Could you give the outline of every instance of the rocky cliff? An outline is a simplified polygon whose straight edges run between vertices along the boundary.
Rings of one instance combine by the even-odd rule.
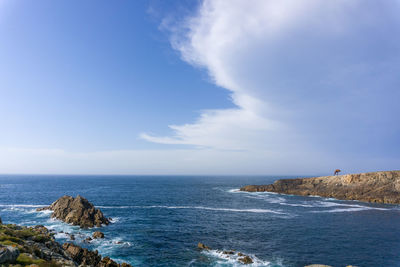
[[[395,204],[400,204],[400,171],[382,171],[356,174],[350,174],[334,176],[329,176],[309,178],[286,179],[276,180],[273,184],[265,185],[248,185],[241,188],[240,191],[257,192],[272,192],[305,196],[314,195],[325,197],[330,197],[345,200],[356,200],[368,202],[386,203]]]

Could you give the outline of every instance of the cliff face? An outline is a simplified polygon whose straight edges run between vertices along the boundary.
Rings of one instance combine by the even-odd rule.
[[[310,178],[286,179],[278,180],[269,185],[250,185],[242,187],[240,191],[257,192],[272,192],[305,196],[312,195],[316,195],[324,197],[330,197],[345,200],[356,200],[370,202],[400,204],[400,171],[383,171],[377,172],[320,177]]]

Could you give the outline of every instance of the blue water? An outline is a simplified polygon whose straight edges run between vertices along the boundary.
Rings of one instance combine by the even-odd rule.
[[[340,201],[326,198],[290,196],[268,193],[246,193],[236,191],[239,187],[249,184],[264,184],[272,182],[280,177],[266,177],[140,176],[13,176],[2,175],[0,179],[0,216],[4,223],[14,223],[26,225],[43,224],[59,232],[63,231],[75,234],[77,244],[93,249],[97,249],[104,256],[109,256],[118,261],[126,261],[135,266],[240,266],[235,259],[225,258],[218,251],[202,252],[196,249],[198,242],[202,242],[215,249],[232,249],[254,256],[257,262],[251,266],[302,266],[313,263],[321,263],[337,266],[353,265],[362,266],[400,266],[400,208],[394,205],[369,204],[355,201]],[[84,196],[102,210],[106,216],[114,218],[114,223],[100,229],[105,233],[106,239],[87,244],[81,241],[97,229],[85,230],[51,219],[49,212],[35,212],[36,207],[50,204],[63,195],[78,195]],[[56,238],[61,242],[68,242],[68,237],[64,234],[57,234]]]

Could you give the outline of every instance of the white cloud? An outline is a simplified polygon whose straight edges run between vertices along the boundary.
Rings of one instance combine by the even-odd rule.
[[[175,133],[171,136],[155,136],[143,133],[141,137],[149,141],[164,144],[185,144],[216,149],[240,149],[249,151],[242,153],[277,154],[284,155],[282,161],[291,163],[293,150],[303,158],[313,154],[323,155],[327,153],[359,155],[360,150],[375,157],[385,149],[377,147],[385,135],[377,137],[367,131],[368,127],[388,127],[396,121],[393,114],[399,111],[393,100],[400,96],[395,86],[399,81],[398,76],[393,74],[399,69],[400,54],[398,49],[400,22],[398,14],[400,10],[399,1],[351,1],[343,0],[333,1],[311,0],[253,0],[249,1],[233,0],[205,0],[196,14],[188,18],[180,25],[169,25],[172,46],[181,53],[182,59],[191,64],[205,69],[215,84],[228,89],[237,108],[206,111],[193,123],[169,126]],[[383,109],[378,106],[389,102],[392,108]],[[377,148],[363,148],[374,142]],[[387,118],[382,126],[383,117]]]

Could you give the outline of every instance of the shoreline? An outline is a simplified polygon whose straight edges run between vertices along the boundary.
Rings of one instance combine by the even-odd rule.
[[[349,174],[333,176],[312,177],[308,178],[282,179],[276,180],[273,184],[261,185],[247,185],[240,188],[240,191],[251,192],[269,192],[283,194],[305,196],[315,196],[333,198],[340,200],[356,200],[364,202],[391,204],[400,204],[400,171],[381,171],[356,174]]]

